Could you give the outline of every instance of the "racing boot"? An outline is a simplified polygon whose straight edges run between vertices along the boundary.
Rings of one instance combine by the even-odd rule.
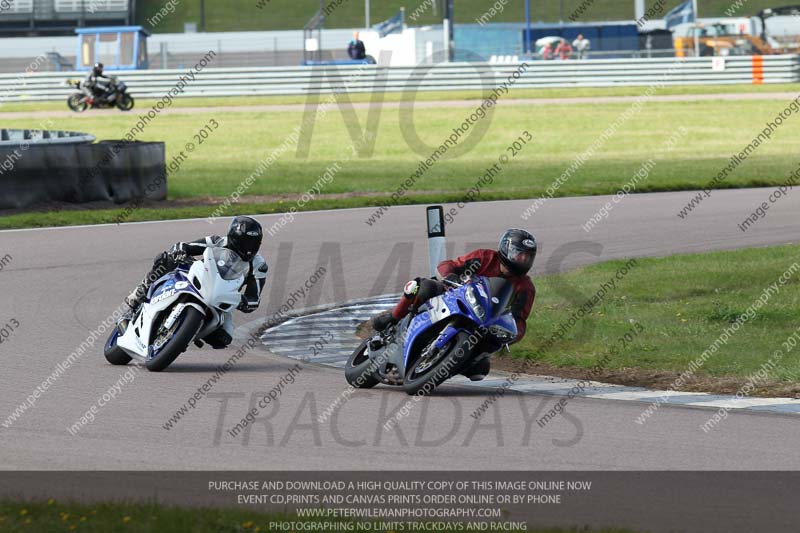
[[[487,354],[485,357],[477,361],[462,371],[460,373],[472,381],[480,381],[486,378],[490,370],[490,359]]]
[[[420,284],[420,277],[408,282],[404,288],[403,295],[391,313],[383,313],[378,315],[372,319],[372,325],[375,330],[382,333],[390,327],[395,325],[411,311],[418,295]]]
[[[375,330],[379,332],[382,332],[386,330],[390,327],[396,325],[399,321],[390,313],[383,313],[376,316],[372,319],[372,325]]]
[[[124,335],[125,331],[144,301],[146,295],[149,288],[144,281],[138,285],[130,295],[126,297],[124,301],[128,308],[122,315],[117,324],[120,335]]]

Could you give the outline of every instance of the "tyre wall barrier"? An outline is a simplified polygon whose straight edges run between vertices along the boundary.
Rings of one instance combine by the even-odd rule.
[[[158,200],[166,199],[167,187],[167,176],[165,158],[165,145],[161,142],[140,142],[104,141],[94,144],[87,142],[66,143],[62,142],[55,144],[24,141],[20,143],[0,142],[0,209],[20,209],[51,202],[82,203],[97,201],[109,201],[119,204],[143,199]]]

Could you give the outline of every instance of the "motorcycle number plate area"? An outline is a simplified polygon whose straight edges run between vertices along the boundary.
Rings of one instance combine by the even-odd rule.
[[[151,299],[151,304],[154,304],[166,299],[174,295],[177,291],[173,288],[165,291],[155,297]]]
[[[439,296],[432,298],[428,301],[429,311],[429,316],[432,323],[438,322],[450,316],[451,313],[442,296]]]

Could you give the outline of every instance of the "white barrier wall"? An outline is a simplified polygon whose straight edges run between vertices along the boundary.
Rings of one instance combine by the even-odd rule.
[[[197,74],[179,96],[227,96],[329,93],[344,86],[351,92],[424,90],[491,89],[505,82],[515,72],[519,73],[513,87],[518,88],[562,87],[647,86],[722,84],[792,83],[800,81],[800,55],[746,56],[722,58],[666,58],[566,61],[532,61],[523,69],[517,64],[460,63],[406,67],[385,67],[373,65],[219,69],[209,68]],[[32,101],[65,99],[73,90],[62,83],[69,77],[82,77],[83,73],[44,73],[25,75],[0,75],[0,101]],[[187,75],[188,69],[139,71],[120,74],[134,96],[160,98],[174,87],[179,77]]]

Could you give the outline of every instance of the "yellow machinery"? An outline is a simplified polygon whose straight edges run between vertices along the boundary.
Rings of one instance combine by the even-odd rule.
[[[689,34],[674,38],[674,46],[677,57],[690,57],[695,55],[695,39],[697,39],[700,56],[757,55],[766,55],[790,53],[797,53],[800,49],[800,44],[796,40],[788,42],[779,42],[775,39],[768,37],[766,29],[766,20],[771,17],[780,15],[785,16],[800,16],[800,6],[786,6],[778,8],[771,8],[760,11],[756,16],[739,19],[732,22],[720,22],[708,25],[698,24],[691,28]],[[757,27],[756,21],[760,22],[760,28]]]

